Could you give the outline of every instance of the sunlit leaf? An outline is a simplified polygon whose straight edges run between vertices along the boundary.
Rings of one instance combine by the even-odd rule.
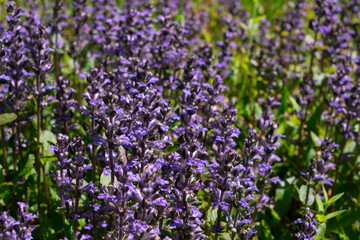
[[[13,121],[16,120],[17,116],[16,114],[12,113],[3,113],[5,114],[1,114],[0,117],[0,125],[3,125]]]
[[[330,213],[326,215],[326,220],[328,220],[341,214],[347,211],[345,210],[341,210],[337,211]]]
[[[324,235],[325,237],[326,227],[326,223],[321,223],[318,227],[319,232],[316,234],[314,240],[319,240],[323,239]]]

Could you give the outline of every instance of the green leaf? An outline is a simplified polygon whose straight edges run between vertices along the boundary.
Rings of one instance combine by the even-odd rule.
[[[178,9],[178,13],[175,19],[175,21],[179,22],[182,27],[186,26],[185,25],[185,17],[183,13],[182,12],[182,4],[180,4]]]
[[[216,222],[215,221],[217,220],[218,207],[211,207],[208,211],[208,218],[212,224]]]
[[[316,195],[316,202],[317,208],[319,213],[324,213],[324,206],[322,201],[319,196],[320,195]]]
[[[249,29],[247,28],[249,27],[245,24],[241,22],[239,25],[239,26],[245,30]]]
[[[119,154],[122,155],[126,155],[126,151],[124,147],[120,145],[118,149],[119,150]]]
[[[51,144],[51,143],[55,143],[57,142],[56,135],[50,131],[48,130],[44,130],[46,131],[42,131],[40,136],[40,140],[42,144],[43,150],[43,157],[46,157],[42,160],[46,162],[49,161],[53,161],[45,158],[47,157],[52,157],[54,156],[54,152],[50,151],[49,148]]]
[[[41,161],[42,165],[44,165],[48,162],[53,162],[58,159],[56,158],[58,157],[52,156],[43,156],[40,158],[40,163]]]
[[[40,141],[43,142],[55,143],[57,142],[56,135],[52,132],[48,130],[44,130],[43,132],[42,130],[40,137]]]
[[[281,185],[276,189],[275,198],[276,210],[278,214],[282,217],[283,216],[287,213],[291,206],[291,198],[292,192],[291,185],[289,184],[285,181],[281,181],[279,185]]]
[[[287,183],[293,185],[297,183],[297,178],[294,176],[290,176],[292,177],[288,177],[286,180]]]
[[[338,194],[330,198],[328,202],[328,205],[330,205],[334,203],[341,198],[344,194],[345,193],[342,193]]]
[[[290,92],[288,88],[284,87],[282,89],[282,95],[283,97],[281,103],[280,109],[280,113],[284,113],[287,110],[288,106],[288,99],[290,95]]]
[[[318,240],[323,239],[324,235],[325,237],[326,227],[326,223],[321,223],[318,227],[319,232],[316,234],[314,240]]]
[[[289,121],[285,122],[288,123],[286,124],[295,129],[298,129],[300,125],[301,121],[300,123],[300,120],[294,115],[290,117]]]
[[[321,139],[312,131],[310,132],[311,136],[313,142],[316,147],[320,147],[321,143]]]
[[[1,114],[0,117],[0,125],[3,125],[13,121],[17,118],[17,115],[13,113],[3,113],[5,114]]]
[[[258,24],[255,24],[257,23],[253,20],[255,19],[250,19],[248,23],[248,32],[251,37],[254,37],[256,32],[257,32]]]
[[[300,199],[299,195],[300,195],[298,187],[295,185],[291,185],[292,190],[294,197],[296,201],[300,201]]]
[[[341,214],[347,211],[345,210],[341,210],[337,211],[330,213],[326,215],[326,220],[328,220]]]
[[[328,205],[328,197],[327,192],[323,184],[322,187],[322,188],[325,201],[325,205]]]
[[[356,208],[358,209],[354,209],[343,214],[338,218],[338,222],[336,221],[331,222],[334,224],[334,229],[336,226],[337,228],[340,222],[341,224],[344,228],[348,227],[353,224],[358,220],[359,220],[360,212],[360,208]]]
[[[31,171],[31,170],[34,166],[35,160],[35,156],[32,154],[31,153],[28,157],[28,158],[25,163],[24,166],[21,166],[20,164],[19,168],[20,172],[18,174],[19,177],[25,175],[29,172]]]
[[[12,186],[13,184],[13,182],[2,182],[4,183],[0,183],[0,187],[5,186]]]
[[[105,172],[103,172],[100,177],[100,183],[103,185],[107,187],[110,185],[111,181],[111,173],[108,173],[110,174],[106,176],[104,173]],[[118,182],[117,181],[117,179],[115,175],[114,177],[114,183]]]
[[[281,219],[278,213],[272,208],[270,208],[271,214],[276,221],[279,222],[281,221]]]
[[[325,215],[321,214],[317,214],[316,217],[316,219],[320,222],[325,223],[326,222],[326,218]]]
[[[314,49],[319,50],[324,50],[328,49],[328,46],[324,45],[326,46],[314,46]]]
[[[90,44],[86,44],[83,49],[81,53],[82,58],[83,57],[86,57],[87,53],[90,48],[91,45]]]
[[[347,143],[343,151],[343,152],[347,153],[354,152],[356,145],[356,141],[351,141]]]
[[[345,232],[340,232],[339,234],[339,238],[343,240],[350,240],[348,236],[347,236]]]
[[[270,226],[267,224],[266,224],[265,220],[262,220],[261,223],[261,234],[259,235],[260,239],[266,239],[270,240],[275,239],[271,232]]]
[[[109,186],[111,181],[111,176],[110,174],[106,175],[103,173],[105,172],[103,172],[100,177],[100,183],[105,186]]]
[[[323,73],[318,73],[320,74],[315,74],[314,77],[315,86],[322,86],[323,84],[323,82],[325,78],[325,74]]]
[[[310,148],[308,151],[307,155],[306,156],[306,161],[309,162],[310,162],[311,159],[314,158],[315,154],[316,156],[316,152],[314,148]]]
[[[290,96],[289,99],[293,106],[293,109],[297,112],[301,111],[300,110],[300,106],[296,101],[294,97]]]
[[[265,16],[259,16],[255,18],[255,23],[260,23],[263,18],[265,18]]]
[[[229,233],[220,233],[219,235],[223,238],[221,239],[227,240],[231,240],[231,237]]]
[[[299,198],[303,205],[305,205],[306,202],[307,191],[308,193],[309,191],[307,203],[306,205],[308,206],[311,206],[314,201],[315,198],[313,194],[313,190],[311,187],[308,191],[308,186],[304,185],[303,184],[300,188],[299,193]]]

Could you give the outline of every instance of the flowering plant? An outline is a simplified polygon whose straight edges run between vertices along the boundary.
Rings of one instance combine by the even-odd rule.
[[[360,63],[359,32],[360,0],[341,1],[335,0],[289,1],[221,0],[195,1],[102,0],[44,1],[41,5],[36,1],[8,1],[1,3],[0,32],[0,112],[1,141],[0,194],[0,239],[213,239],[355,239],[359,234],[360,132]]]

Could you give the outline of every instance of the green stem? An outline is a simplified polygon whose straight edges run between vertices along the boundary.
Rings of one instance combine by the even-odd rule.
[[[237,219],[238,219],[240,212],[240,207],[238,207],[236,211],[236,213],[234,223],[234,227],[236,228]],[[232,232],[231,240],[234,240],[236,233]]]
[[[302,136],[304,125],[305,120],[306,122],[307,114],[305,114],[304,119],[301,120],[300,128],[299,128],[298,145],[299,146],[296,162],[296,168],[299,169],[300,169],[301,165],[300,162],[301,152],[302,154],[304,144],[302,142]]]
[[[334,194],[336,189],[337,181],[338,179],[340,166],[342,157],[343,157],[343,154],[346,142],[346,133],[348,132],[350,124],[350,118],[348,118],[347,121],[347,125],[346,127],[344,136],[342,140],[340,154],[338,160],[337,158],[336,168],[336,172],[335,176],[334,183],[332,190],[332,194]]]
[[[47,213],[49,217],[51,213],[49,194],[47,180],[46,174],[46,170],[45,165],[42,165],[43,180],[44,184],[45,195],[45,199],[47,206],[47,211],[48,211]]]
[[[7,161],[7,153],[5,137],[4,125],[1,125],[1,142],[3,150],[3,157],[4,165],[5,169],[6,177],[5,176],[6,181],[10,181],[9,167]],[[12,199],[16,202],[17,202],[15,193],[12,185],[9,186]],[[28,191],[24,192],[27,193],[27,192]],[[26,196],[25,197],[26,199]]]
[[[36,162],[37,180],[37,199],[38,211],[40,211],[41,199],[41,174],[40,155],[40,127],[39,129],[40,125],[40,100],[41,99],[37,98],[37,109],[38,107],[37,114],[37,138],[36,157]],[[41,82],[39,80],[39,76],[37,76],[37,82]],[[37,83],[38,86],[41,83]]]
[[[260,197],[256,203],[253,215],[253,218],[252,216],[254,223],[255,221],[255,219],[257,215],[259,209],[258,204],[260,204],[263,198],[263,196],[265,192],[265,184],[266,186],[265,182],[266,180],[264,179],[261,183],[261,187],[262,185],[260,192]]]
[[[221,222],[221,218],[222,208],[223,207],[219,206],[218,211],[217,221],[216,223],[217,227],[220,227]],[[221,190],[220,200],[220,204],[223,200],[224,194],[225,191]],[[215,240],[218,240],[219,235],[216,232],[215,236]]]
[[[5,138],[5,134],[4,127],[5,126],[1,125],[1,140],[3,152],[3,159],[6,175],[8,178],[9,176],[9,167],[7,161],[7,152]]]
[[[303,150],[303,144],[301,143],[302,139],[302,133],[304,122],[306,121],[307,113],[306,111],[304,119],[301,120],[300,130],[299,135],[298,141],[299,147],[299,151],[297,156],[296,165],[296,166],[298,170],[301,166],[300,163],[300,159],[301,153]],[[314,61],[315,55],[315,48],[317,40],[318,34],[318,28],[316,28],[314,39],[314,42],[311,50],[311,54],[310,61],[309,70],[308,74],[309,78],[312,78],[313,72],[312,68],[313,68]],[[320,17],[318,17],[318,21],[320,21]],[[307,107],[306,105],[306,107],[305,110]]]
[[[354,151],[354,156],[352,160],[352,167],[354,167],[353,171],[351,171],[349,179],[349,182],[352,182],[353,180],[354,175],[356,172],[356,164],[357,156],[359,155],[360,151],[359,146],[360,138],[360,134],[358,134],[358,136],[356,140],[356,145]]]
[[[48,214],[50,214],[50,203],[48,190],[47,185],[46,170],[44,165],[43,167],[40,160],[41,156],[41,152],[40,152],[42,149],[40,139],[40,132],[42,128],[42,111],[40,98],[41,90],[41,71],[40,73],[41,66],[40,62],[41,50],[42,49],[38,48],[38,56],[39,56],[36,63],[36,89],[37,93],[36,97],[37,107],[37,137],[36,158],[36,166],[38,175],[37,176],[37,183],[38,193],[37,198],[38,210],[40,211],[41,198],[40,193],[41,195],[41,170],[42,170],[45,194],[45,197],[47,206]]]
[[[309,182],[309,185],[307,189],[305,201],[305,208],[307,205],[309,196],[311,184]]]
[[[79,172],[79,167],[77,164],[76,169],[76,193],[75,202],[75,206],[74,210],[77,218],[79,207],[80,196],[78,195],[78,191],[80,187]],[[74,219],[73,224],[73,234],[72,238],[73,240],[77,240],[78,230],[78,220],[76,219]]]

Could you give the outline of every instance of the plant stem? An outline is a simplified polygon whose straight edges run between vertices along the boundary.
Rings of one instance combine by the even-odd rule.
[[[115,176],[115,169],[113,156],[112,152],[112,148],[110,146],[109,149],[109,158],[110,162],[111,174],[111,183],[110,183],[113,187]]]
[[[8,178],[9,176],[9,167],[7,161],[7,152],[5,138],[5,134],[4,127],[5,126],[1,125],[1,140],[3,152],[3,159],[6,175]]]
[[[37,136],[36,159],[36,166],[38,174],[37,178],[38,190],[38,194],[37,198],[38,204],[38,208],[40,211],[40,206],[41,200],[40,196],[41,190],[41,176],[40,171],[42,170],[45,194],[45,199],[47,206],[48,214],[50,214],[50,206],[49,195],[47,185],[46,170],[44,165],[43,167],[40,160],[41,156],[41,152],[39,151],[43,151],[41,146],[40,137],[40,133],[43,127],[42,128],[43,123],[42,118],[41,95],[42,97],[41,88],[41,70],[41,53],[42,47],[38,46],[36,65],[36,88],[37,94],[34,96],[36,96],[37,108]]]
[[[92,166],[92,180],[95,185],[96,182],[96,171],[97,163],[97,159],[95,155],[95,146],[92,142],[91,147],[92,145],[91,150]],[[94,119],[90,118],[91,124],[91,129],[93,135],[93,133],[95,128],[95,124]],[[91,113],[93,117],[94,113],[95,115],[94,110],[94,106]]]
[[[24,159],[23,158],[21,146],[21,139],[20,135],[21,131],[20,128],[19,123],[17,123],[16,128],[16,135],[18,148],[17,157],[16,161],[14,161],[14,170],[18,169],[17,165],[17,161],[20,160]]]
[[[218,211],[217,221],[216,223],[217,227],[220,227],[221,219],[222,208],[223,207],[219,206]],[[226,192],[222,190],[221,192],[220,199],[220,204],[222,201],[224,196],[224,192]],[[216,232],[215,236],[215,240],[218,240],[219,235]]]
[[[301,143],[302,139],[302,132],[304,123],[306,120],[307,116],[307,112],[306,112],[304,117],[305,118],[301,120],[301,125],[300,125],[298,142],[299,146],[299,151],[297,156],[296,165],[296,166],[298,170],[301,166],[300,163],[300,159],[301,153],[303,150],[303,144]],[[314,42],[311,51],[310,65],[309,66],[308,77],[312,79],[311,80],[312,82],[313,69],[312,71],[314,61],[315,53],[315,48],[317,40],[318,34],[318,29],[317,27],[315,31]],[[318,21],[320,21],[320,17],[318,17]],[[307,107],[306,105],[305,110]]]
[[[307,205],[310,191],[310,186],[311,188],[310,182],[309,185],[307,189],[305,203],[305,208]]]
[[[58,79],[60,75],[59,60],[60,62],[59,55],[58,51],[55,51],[55,58],[54,62],[55,68],[54,66],[55,70],[55,78]],[[57,35],[56,33],[56,37],[57,39]]]
[[[237,219],[238,219],[240,212],[240,208],[237,208],[235,217],[234,226],[236,228]],[[234,240],[235,236],[235,234],[236,233],[232,232],[231,240]]]
[[[339,170],[341,162],[343,156],[343,152],[345,147],[346,141],[346,135],[349,129],[350,123],[350,118],[348,118],[344,136],[342,140],[340,154],[338,160],[337,158],[336,168],[336,172],[335,176],[334,183],[332,190],[332,194],[334,194],[336,189],[337,182],[339,174]]]
[[[360,138],[360,134],[358,134],[358,136],[356,140],[356,145],[354,151],[354,156],[352,160],[352,167],[353,165],[355,169],[352,171],[351,172],[349,178],[349,182],[352,182],[353,180],[354,175],[356,172],[356,164],[357,156],[359,155],[360,151],[359,146]]]
[[[60,190],[61,206],[62,208],[65,207],[63,192],[63,185],[64,184],[60,183]],[[64,176],[63,175],[63,170],[62,165],[63,167],[63,163],[62,161],[65,159],[62,159],[60,164],[60,171],[61,181],[62,181]]]
[[[40,100],[38,96],[37,99],[37,138],[36,157],[36,170],[38,174],[37,175],[37,199],[38,211],[40,211],[41,197],[41,177],[40,154],[40,111]],[[40,82],[39,78],[39,74],[37,74],[37,89],[39,88]]]
[[[47,209],[48,213],[47,213],[50,217],[50,211],[51,211],[50,207],[50,203],[49,194],[47,182],[46,171],[45,165],[42,165],[43,180],[44,184],[45,196],[46,203],[47,205]]]
[[[3,152],[3,160],[5,169],[6,177],[5,176],[6,181],[10,181],[9,167],[7,161],[7,153],[5,137],[4,125],[1,125],[1,141]],[[14,200],[16,203],[16,196],[12,185],[10,185],[9,188],[10,188],[11,196]],[[27,198],[25,195],[25,199]],[[27,192],[28,191],[24,192],[27,193]]]
[[[299,130],[298,145],[299,146],[296,162],[296,168],[299,169],[300,167],[300,156],[303,149],[302,148],[303,144],[302,143],[302,132],[304,123],[304,119],[302,119],[301,122]]]
[[[229,213],[232,218],[232,212],[233,206],[232,202],[230,203],[229,212]],[[229,224],[227,224],[226,232],[230,231],[229,230]]]
[[[115,168],[113,156],[112,144],[113,142],[113,119],[112,112],[114,111],[113,108],[114,107],[111,107],[109,113],[109,125],[110,123],[109,133],[108,137],[109,137],[108,141],[109,153],[109,157],[111,173],[111,183],[110,181],[111,186],[113,186],[115,178]],[[111,193],[113,192],[113,188],[112,187]]]
[[[311,78],[313,73],[312,70],[313,65],[314,61],[315,53],[315,48],[317,40],[319,30],[318,27],[316,27],[314,39],[314,42],[311,49],[311,57],[310,59],[309,72]],[[319,15],[317,20],[318,22],[319,23],[321,18]]]
[[[266,180],[264,179],[261,183],[261,187],[262,185],[260,192],[260,197],[256,203],[254,211],[253,216],[252,215],[254,222],[255,220],[255,219],[257,215],[259,208],[257,205],[260,204],[263,198],[263,197],[265,190],[265,184],[266,186],[265,182]]]
[[[76,165],[76,188],[75,205],[75,210],[74,208],[75,214],[75,218],[73,224],[73,240],[77,240],[78,230],[78,219],[77,221],[79,205],[80,197],[78,191],[80,187],[79,167],[80,166]]]

